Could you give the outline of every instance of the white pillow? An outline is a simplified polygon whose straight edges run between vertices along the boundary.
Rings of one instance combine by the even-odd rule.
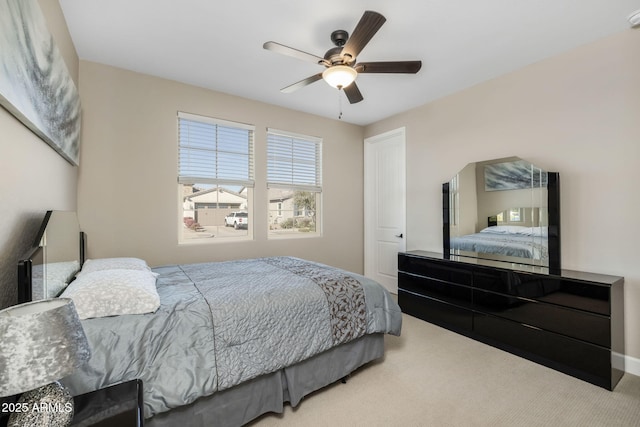
[[[480,231],[481,233],[502,234],[521,234],[527,228],[522,226],[511,226],[506,225],[502,226],[494,226],[488,227]]]
[[[67,297],[73,300],[80,319],[128,314],[141,314],[155,312],[161,303],[155,284],[157,275],[149,271],[137,270],[116,269],[97,271],[83,274],[71,283],[59,297]]]
[[[84,274],[97,271],[118,269],[131,270],[137,270],[150,271],[151,269],[144,260],[138,258],[126,257],[116,257],[114,258],[109,258],[87,259],[84,263],[81,270],[76,277],[78,277]]]
[[[538,237],[548,237],[548,229],[547,225],[542,227],[533,227],[526,229],[529,231],[525,234]]]
[[[529,236],[546,237],[548,236],[548,227],[534,227],[512,226],[492,226],[484,229],[480,231],[481,233],[500,234],[513,234]]]

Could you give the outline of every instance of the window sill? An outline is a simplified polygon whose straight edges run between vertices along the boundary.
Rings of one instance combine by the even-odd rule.
[[[267,239],[270,240],[277,240],[298,239],[302,239],[321,238],[323,234],[319,233],[311,233],[291,232],[293,233],[272,234],[268,234]]]
[[[194,246],[211,244],[215,244],[234,243],[241,242],[254,241],[253,236],[233,237],[227,237],[217,238],[213,236],[209,238],[198,238],[182,240],[178,240],[178,246]]]

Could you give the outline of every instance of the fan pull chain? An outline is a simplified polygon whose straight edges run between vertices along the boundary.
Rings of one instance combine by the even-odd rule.
[[[338,86],[338,92],[337,90],[338,95],[338,99],[339,111],[338,119],[341,120],[342,118],[343,113],[342,108],[342,98],[341,93],[342,87],[340,86]]]

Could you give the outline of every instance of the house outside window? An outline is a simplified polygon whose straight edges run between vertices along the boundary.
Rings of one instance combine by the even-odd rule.
[[[254,181],[253,150],[254,126],[180,112],[178,112],[178,132],[179,152],[178,167],[179,205],[178,234],[180,243],[245,239],[252,238],[252,205]]]
[[[268,238],[314,236],[321,235],[322,165],[322,139],[315,137],[296,134],[290,132],[272,129],[268,129],[267,136],[267,181],[269,205],[268,211],[269,231]]]

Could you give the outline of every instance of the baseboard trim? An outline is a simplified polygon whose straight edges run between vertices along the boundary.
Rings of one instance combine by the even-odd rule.
[[[638,376],[640,376],[640,360],[639,358],[635,358],[627,355],[626,357],[625,355],[625,372]]]

